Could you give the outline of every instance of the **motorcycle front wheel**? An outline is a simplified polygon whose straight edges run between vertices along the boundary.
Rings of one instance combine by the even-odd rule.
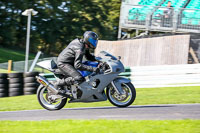
[[[132,104],[134,101],[136,97],[136,91],[133,85],[131,84],[133,83],[128,82],[130,83],[122,83],[121,86],[124,92],[124,94],[122,95],[118,94],[113,87],[114,86],[107,87],[106,92],[108,99],[112,104],[118,107],[126,107]]]
[[[46,109],[51,111],[55,110],[59,110],[63,108],[65,105],[67,101],[67,98],[63,98],[62,96],[54,95],[48,90],[44,86],[40,85],[37,91],[37,98],[41,106]]]

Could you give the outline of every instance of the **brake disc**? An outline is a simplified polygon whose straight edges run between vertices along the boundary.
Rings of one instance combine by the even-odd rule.
[[[128,96],[128,92],[127,89],[124,89],[125,93],[126,94],[120,95],[115,92],[113,95],[114,98],[119,101],[123,101],[126,100],[129,95]]]

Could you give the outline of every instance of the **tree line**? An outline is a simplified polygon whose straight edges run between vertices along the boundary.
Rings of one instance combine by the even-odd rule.
[[[26,40],[26,35],[27,17],[22,16],[22,12],[27,9],[32,8],[37,11],[39,11],[37,15],[32,17],[31,24],[31,29],[30,48],[31,52],[36,52],[40,50],[49,55],[57,55],[62,49],[68,45],[68,43],[77,37],[82,37],[83,33],[87,30],[91,30],[96,32],[99,34],[99,38],[103,40],[116,40],[117,38],[118,27],[120,10],[121,1],[119,0],[60,0],[0,0],[0,46],[5,47],[10,47],[25,48]]]

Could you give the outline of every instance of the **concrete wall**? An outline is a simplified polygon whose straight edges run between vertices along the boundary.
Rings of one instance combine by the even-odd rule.
[[[97,48],[95,52],[96,56],[100,51],[104,50],[116,56],[120,56],[123,58],[121,59],[125,66],[139,66],[158,65],[162,65],[183,64],[187,64],[188,58],[188,51],[189,47],[190,35],[174,35],[176,36],[171,36],[159,37],[151,38],[139,39],[131,40],[111,41],[99,41],[98,47]]]

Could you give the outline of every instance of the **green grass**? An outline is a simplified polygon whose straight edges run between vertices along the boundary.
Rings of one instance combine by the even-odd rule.
[[[0,69],[0,73],[8,73],[8,70],[4,69]],[[16,73],[16,71],[11,71],[11,73]]]
[[[25,49],[24,51],[16,50],[15,48],[13,49],[9,49],[0,47],[0,54],[1,52],[0,57],[0,63],[8,62],[8,60],[19,61],[21,61],[25,60]],[[29,59],[34,59],[34,56],[36,55],[32,54],[29,54]]]
[[[146,120],[94,120],[55,120],[53,121],[0,121],[0,132],[3,133],[33,133],[35,132],[39,133],[40,132],[45,133],[43,132],[54,133],[56,132],[61,133],[200,133],[200,120]]]
[[[200,103],[200,86],[194,86],[190,87],[186,86],[188,87],[171,87],[155,88],[151,88],[137,89],[137,96],[136,103],[140,105],[141,104],[173,104],[196,103]]]
[[[49,71],[48,70],[37,67],[35,67],[33,71],[45,73],[53,73]],[[4,69],[0,69],[0,73],[8,73],[8,70]],[[16,71],[11,71],[11,73],[16,73]]]
[[[152,88],[140,88],[136,89],[137,94],[136,99],[133,105],[141,105],[160,104],[181,104],[196,103],[200,103],[200,88],[199,86],[193,87],[180,87]],[[23,110],[42,109],[43,109],[38,103],[36,95],[30,95],[28,96],[18,96],[14,97],[0,98],[0,111],[6,111]],[[103,102],[85,103],[72,103],[66,104],[65,108],[85,107],[90,107],[109,106],[113,106],[107,101]]]
[[[8,71],[9,70],[1,69],[0,68],[0,73],[7,73]]]

